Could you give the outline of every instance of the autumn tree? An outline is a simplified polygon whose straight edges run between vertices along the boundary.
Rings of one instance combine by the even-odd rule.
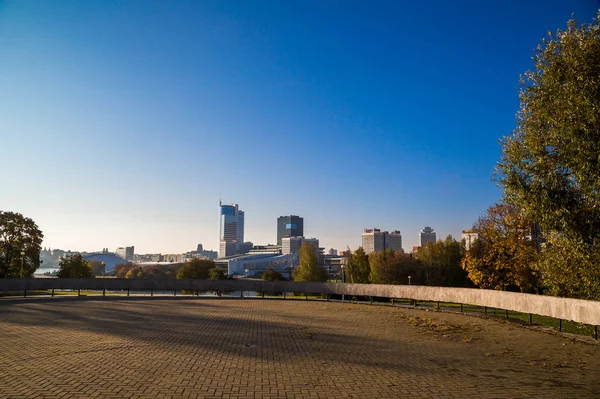
[[[327,271],[322,267],[318,265],[316,251],[313,245],[305,242],[301,247],[299,251],[299,257],[298,266],[293,273],[293,277],[295,281],[323,282],[327,280]]]
[[[115,266],[113,270],[114,275],[118,278],[125,278],[129,271],[130,270],[136,267],[133,263],[129,262],[125,263],[120,263]]]
[[[480,239],[474,242],[462,262],[462,267],[467,271],[469,279],[475,284],[481,288],[530,292],[535,292],[538,288],[538,276],[534,267],[538,252],[537,227],[520,208],[509,204],[496,204],[488,209],[485,215],[479,218],[472,229],[480,234]]]
[[[346,263],[346,282],[355,283],[369,283],[370,268],[368,256],[367,255],[362,247],[358,247],[352,254],[349,248],[348,247],[347,253],[351,254],[348,257]]]
[[[192,260],[183,265],[177,272],[176,275],[177,279],[208,279],[211,268],[212,269],[216,266],[214,261],[209,259],[192,259]]]
[[[461,264],[464,254],[464,249],[461,243],[456,241],[450,234],[445,240],[440,240],[434,243],[430,242],[418,250],[416,257],[419,262],[421,267],[420,276],[426,285],[462,287],[472,285],[471,281],[468,279],[467,272],[462,268]]]
[[[21,265],[23,265],[23,277],[30,277],[40,266],[40,254],[43,235],[33,220],[24,216],[19,213],[9,212],[0,210],[0,278],[17,278],[21,276]],[[24,256],[20,255],[24,251]]]
[[[61,258],[59,266],[59,270],[57,273],[57,277],[62,278],[94,278],[95,276],[92,271],[91,264],[89,260],[84,260],[80,254],[74,254],[67,257]]]
[[[517,115],[517,126],[511,135],[502,140],[503,155],[497,167],[496,179],[503,189],[507,202],[516,204],[541,225],[546,240],[539,263],[542,280],[548,291],[556,294],[586,298],[600,299],[600,289],[598,279],[600,272],[600,154],[600,37],[600,25],[597,19],[594,23],[578,25],[576,21],[570,20],[565,30],[560,30],[544,39],[536,50],[533,69],[526,72],[521,78],[520,109]]]

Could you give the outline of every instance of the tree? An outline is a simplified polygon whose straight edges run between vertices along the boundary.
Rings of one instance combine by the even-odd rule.
[[[436,243],[430,242],[420,248],[416,255],[417,260],[420,262],[422,268],[421,277],[426,285],[443,286],[449,286],[462,287],[472,285],[471,281],[468,279],[467,272],[462,268],[461,264],[464,254],[464,247],[450,235],[444,240],[440,240]]]
[[[511,135],[502,139],[502,157],[497,166],[495,178],[504,190],[506,200],[517,205],[540,224],[547,242],[544,246],[537,266],[547,292],[590,299],[600,299],[598,277],[600,273],[600,207],[600,64],[600,25],[597,19],[593,24],[578,25],[576,21],[570,20],[566,30],[551,34],[538,46],[534,60],[534,69],[526,72],[521,79],[520,109],[517,115],[517,126]]]
[[[534,268],[538,253],[537,228],[530,218],[517,206],[509,204],[496,204],[488,209],[485,215],[479,218],[473,229],[480,234],[481,239],[474,242],[462,262],[462,266],[468,273],[470,280],[481,288],[531,292],[537,291],[539,287],[539,277]]]
[[[347,274],[346,281],[352,283],[369,283],[370,268],[368,256],[367,255],[362,247],[358,247],[352,254],[348,247],[347,253],[351,253],[351,256],[349,256],[346,264]]]
[[[295,281],[323,282],[327,281],[327,271],[317,263],[317,258],[314,246],[310,243],[303,243],[299,251],[299,259],[298,266],[294,272],[293,277]]]
[[[93,272],[95,276],[100,276],[104,275],[105,271],[105,267],[106,265],[102,262],[98,260],[90,260],[92,271]]]
[[[558,30],[556,34],[549,33],[536,50],[534,70],[527,71],[521,79],[520,109],[517,115],[517,126],[511,136],[502,139],[503,154],[497,168],[496,179],[504,189],[507,201],[518,205],[541,224],[543,231],[565,232],[587,244],[594,244],[600,236],[600,116],[600,27],[599,23],[578,25],[576,21],[570,20],[565,31]]]
[[[57,274],[58,278],[94,278],[95,276],[92,271],[91,264],[89,260],[83,260],[81,254],[74,254],[72,255],[61,259],[59,266],[59,270]]]
[[[369,280],[374,284],[408,284],[408,276],[412,278],[412,283],[417,284],[421,282],[419,277],[418,262],[414,257],[401,251],[393,251],[391,248],[384,251],[377,251],[369,254],[370,273]]]
[[[216,266],[214,261],[209,259],[193,259],[189,262],[188,262],[177,271],[176,275],[177,279],[208,279],[210,270]]]
[[[286,281],[287,279],[280,273],[272,269],[270,269],[263,273],[262,278],[263,281]]]
[[[19,213],[9,212],[0,210],[0,278],[18,278],[21,274],[21,265],[23,265],[23,277],[30,277],[40,266],[40,254],[43,235],[33,220],[25,217]],[[22,250],[26,255],[21,256]]]
[[[120,263],[116,265],[113,271],[114,275],[118,278],[126,278],[127,275],[129,271],[130,270],[136,267],[133,263],[129,262],[125,263]]]
[[[220,268],[216,266],[209,270],[208,279],[211,280],[226,280],[230,279],[226,272]]]

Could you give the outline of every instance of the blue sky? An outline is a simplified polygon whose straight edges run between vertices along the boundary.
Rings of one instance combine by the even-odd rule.
[[[358,247],[363,227],[402,230],[405,250],[416,245],[419,229],[430,224],[441,237],[459,234],[502,195],[490,178],[501,151],[497,140],[514,129],[519,75],[532,66],[533,50],[547,31],[562,28],[572,15],[581,21],[591,21],[599,5],[597,1],[277,1],[0,1],[0,209],[20,212],[34,219],[45,234],[44,246],[87,251],[135,244],[137,253],[188,251],[201,242],[208,249],[217,249],[219,194],[225,202],[237,202],[246,213],[246,238],[259,244],[276,242],[276,217],[294,213],[305,217],[305,235],[319,238],[323,247]]]

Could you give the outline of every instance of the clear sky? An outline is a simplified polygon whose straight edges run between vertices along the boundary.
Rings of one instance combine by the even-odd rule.
[[[276,217],[293,213],[305,217],[305,235],[319,238],[322,247],[357,248],[364,227],[402,230],[405,250],[417,244],[418,233],[425,224],[434,227],[439,237],[457,236],[502,195],[490,178],[500,154],[499,138],[514,128],[519,74],[532,66],[531,55],[546,31],[564,27],[571,16],[591,22],[600,4],[595,0],[459,1],[280,1],[80,1],[0,1],[0,209],[19,212],[34,219],[45,234],[45,247],[90,251],[135,244],[137,253],[189,251],[200,242],[208,249],[217,249],[219,194],[224,202],[237,203],[246,213],[246,239],[261,244],[276,242]]]

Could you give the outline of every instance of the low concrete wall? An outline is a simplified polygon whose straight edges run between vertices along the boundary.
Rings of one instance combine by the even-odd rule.
[[[293,282],[288,281],[274,282],[247,280],[225,280],[221,281],[203,280],[151,280],[104,278],[92,279],[69,279],[49,278],[37,279],[0,279],[0,292],[30,290],[62,289],[103,290],[196,290],[287,292],[295,292],[317,294],[338,294],[381,297],[459,303],[503,309],[551,317],[594,325],[600,325],[600,301],[594,301],[479,289],[420,286],[363,284],[321,283]]]

